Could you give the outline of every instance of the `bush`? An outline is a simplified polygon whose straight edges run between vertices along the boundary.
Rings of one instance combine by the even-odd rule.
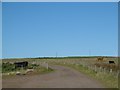
[[[2,66],[2,73],[13,71],[15,71],[15,65],[8,62],[7,63],[3,63]]]
[[[30,69],[34,69],[40,66],[36,64],[29,64],[28,68]]]

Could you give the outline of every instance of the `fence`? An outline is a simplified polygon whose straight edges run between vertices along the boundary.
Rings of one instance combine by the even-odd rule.
[[[36,63],[42,66],[47,68],[48,70],[49,64],[54,64],[52,63],[58,64],[56,63],[60,64],[60,63],[65,65],[66,64],[73,64],[79,66],[80,65],[87,68],[87,69],[95,71],[97,73],[101,72],[102,73],[110,74],[116,77],[118,77],[118,76],[120,72],[119,67],[118,69],[118,65],[112,65],[108,63],[102,62],[96,62],[96,59],[91,59],[91,61],[89,57],[88,59],[87,58],[83,59],[52,59],[54,60],[50,59],[52,60],[46,60],[48,59],[44,60],[38,61]]]
[[[118,65],[114,64],[111,64],[103,62],[95,62],[95,59],[94,61],[88,60],[76,60],[68,59],[70,60],[65,59],[67,60],[63,59],[65,60],[54,60],[55,63],[60,63],[65,65],[66,64],[72,64],[73,66],[73,64],[77,66],[81,65],[82,66],[90,70],[92,70],[96,72],[97,73],[104,73],[113,75],[114,77],[118,77],[118,76],[120,72]]]

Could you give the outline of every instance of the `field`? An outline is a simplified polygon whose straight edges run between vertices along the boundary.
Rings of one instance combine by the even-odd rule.
[[[62,58],[63,57],[59,58],[30,58],[8,59],[4,59],[2,63],[8,63],[6,62],[12,63],[22,61],[28,61],[30,65],[31,64],[33,63],[39,65],[40,67],[41,68],[36,69],[40,71],[40,73],[36,73],[23,76],[20,77],[13,74],[13,71],[5,72],[5,71],[1,74],[3,74],[3,87],[20,87],[22,86],[14,85],[7,85],[9,81],[8,80],[12,81],[12,79],[18,78],[18,80],[22,82],[21,78],[27,77],[25,78],[29,77],[35,82],[33,78],[33,77],[35,74],[35,77],[34,78],[37,78],[41,80],[39,77],[45,78],[47,77],[51,77],[52,78],[48,78],[46,82],[40,82],[38,83],[48,84],[48,86],[42,85],[44,86],[40,85],[35,86],[33,85],[35,87],[60,87],[58,88],[63,87],[61,82],[58,83],[57,81],[61,81],[63,79],[64,82],[66,82],[66,87],[70,87],[70,88],[74,87],[74,88],[76,87],[81,88],[79,87],[85,88],[86,87],[91,88],[89,87],[96,88],[106,87],[113,88],[118,88],[118,81],[119,69],[118,58],[116,57],[103,57],[105,58],[101,61],[98,61],[98,57],[66,57]],[[86,81],[93,83],[87,86],[84,84],[83,83],[88,83],[83,80],[82,81],[84,82],[78,81],[77,82],[77,78],[81,79],[82,76]],[[44,74],[41,73],[41,71],[42,69],[42,72],[46,72],[48,67],[50,68],[48,69],[53,69],[54,72],[52,72],[50,71]],[[116,63],[114,64],[109,64],[109,61],[113,61]],[[55,83],[56,81],[56,86],[49,84],[51,83]],[[76,82],[82,83],[81,84],[77,85]],[[60,73],[59,75],[57,74],[61,72],[64,73],[61,75]],[[98,83],[96,86],[95,82],[99,82]],[[25,84],[26,86],[30,87],[27,83],[27,85]],[[74,78],[74,80],[71,80],[71,78]],[[67,78],[69,78],[68,81],[67,80]],[[57,79],[53,78],[56,77]],[[87,79],[85,78],[90,77]],[[66,78],[66,81],[64,81],[65,80]],[[31,84],[33,83],[28,83]],[[9,76],[8,74],[9,72]],[[62,79],[61,77],[62,75]],[[68,83],[69,81],[69,85]],[[72,73],[74,74],[71,74]],[[45,76],[46,74],[46,77]],[[9,78],[10,77],[12,78]],[[17,82],[16,83],[17,85]]]

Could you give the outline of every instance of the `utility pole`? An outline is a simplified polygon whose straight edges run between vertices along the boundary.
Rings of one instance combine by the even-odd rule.
[[[89,56],[91,56],[91,50],[89,50]]]
[[[56,59],[57,57],[57,51],[56,53]]]

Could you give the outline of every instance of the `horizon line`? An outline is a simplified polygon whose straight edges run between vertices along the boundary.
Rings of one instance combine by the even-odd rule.
[[[30,58],[62,58],[71,57],[69,58],[74,57],[120,57],[118,56],[117,56],[113,55],[115,56],[109,55],[90,55],[92,56],[87,55],[83,56],[85,55],[81,56],[56,56],[58,57],[54,56],[42,56],[30,57],[10,57],[0,58],[1,59],[17,59]]]

